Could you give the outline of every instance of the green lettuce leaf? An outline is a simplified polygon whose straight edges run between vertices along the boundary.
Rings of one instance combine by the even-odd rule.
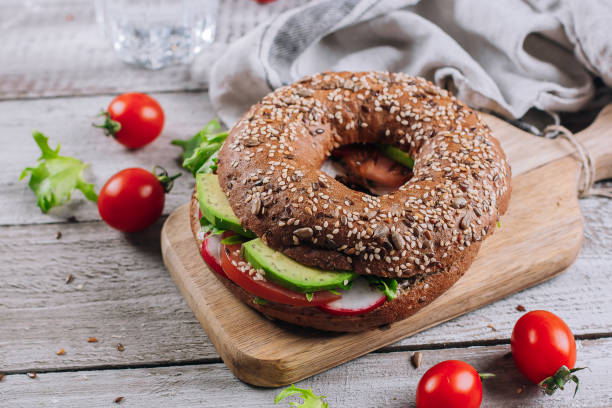
[[[240,235],[231,235],[221,240],[221,244],[228,245],[241,244],[247,241],[247,238],[244,237]]]
[[[58,143],[56,150],[51,149],[48,143],[48,138],[38,131],[33,131],[33,137],[43,154],[38,158],[36,167],[28,167],[23,170],[20,176],[20,181],[30,174],[29,186],[37,197],[37,204],[43,213],[47,213],[51,208],[62,205],[70,200],[72,191],[76,189],[80,190],[88,200],[96,202],[98,197],[94,189],[94,185],[86,182],[83,177],[83,171],[88,165],[73,157],[59,155],[60,147]]]
[[[369,275],[371,276],[364,276],[368,281],[378,289],[385,294],[388,300],[394,300],[397,296],[397,292],[398,282],[393,278],[388,278]]]
[[[221,132],[221,126],[217,120],[213,119],[191,138],[186,140],[173,140],[171,143],[184,149],[182,156],[183,161],[182,166],[194,175],[198,173],[212,173],[217,167],[217,154],[223,143],[227,137],[228,132]]]
[[[326,396],[318,396],[313,393],[311,389],[304,389],[298,388],[292,384],[291,386],[284,389],[275,397],[274,403],[277,404],[282,400],[287,397],[294,395],[297,395],[304,400],[301,404],[294,402],[289,403],[291,407],[298,408],[329,408],[328,403],[323,400]]]
[[[221,229],[220,229],[215,226],[203,216],[200,219],[200,224],[204,233],[205,234],[210,232],[212,236],[213,235],[222,234],[227,230]]]

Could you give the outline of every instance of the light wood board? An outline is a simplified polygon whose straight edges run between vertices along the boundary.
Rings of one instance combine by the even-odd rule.
[[[577,256],[583,240],[583,224],[576,194],[576,184],[580,177],[580,166],[568,144],[562,140],[540,139],[507,125],[489,116],[488,121],[507,153],[514,171],[512,197],[509,210],[502,220],[501,228],[485,241],[475,261],[463,277],[448,291],[413,316],[389,326],[360,333],[342,334],[327,333],[267,320],[231,295],[205,265],[193,240],[188,222],[188,203],[169,216],[162,231],[162,252],[166,266],[225,363],[237,377],[251,384],[268,387],[285,385],[318,373],[462,314],[553,277],[569,267]],[[612,161],[612,148],[607,138],[612,132],[612,106],[608,106],[600,115],[595,123],[580,135],[581,139],[594,153],[600,176],[607,175]]]

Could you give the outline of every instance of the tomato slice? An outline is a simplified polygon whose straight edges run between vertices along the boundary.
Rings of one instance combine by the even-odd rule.
[[[227,277],[224,272],[221,265],[221,259],[220,255],[222,250],[220,241],[223,239],[220,235],[214,235],[209,232],[205,236],[204,241],[203,239],[201,250],[201,254],[204,260],[211,269],[215,272],[224,277]]]
[[[348,175],[353,177],[353,181],[368,188],[368,184],[363,181],[367,180],[373,182],[380,186],[394,189],[398,188],[407,182],[411,177],[412,172],[411,169],[386,156],[375,147],[366,145],[347,145],[333,151],[333,155],[343,159]]]
[[[256,273],[249,274],[252,268],[241,256],[241,244],[234,244],[230,245],[222,245],[221,254],[221,265],[228,278],[251,294],[263,299],[279,303],[304,307],[312,307],[319,306],[339,299],[343,296],[334,294],[328,291],[324,291],[314,292],[311,301],[307,299],[305,294],[295,292],[268,281],[259,279]]]

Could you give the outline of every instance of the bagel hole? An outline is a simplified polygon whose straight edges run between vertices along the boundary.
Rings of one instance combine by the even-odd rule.
[[[321,167],[321,171],[332,177],[350,189],[375,196],[393,193],[412,178],[413,174],[412,169],[389,157],[381,150],[380,145],[370,144],[349,144],[333,150],[328,158]]]

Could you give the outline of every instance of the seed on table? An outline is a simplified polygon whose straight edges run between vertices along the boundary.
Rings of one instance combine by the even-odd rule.
[[[73,275],[72,274],[68,274],[66,277],[65,282],[66,284],[70,284],[74,279]]]
[[[418,352],[413,353],[411,357],[411,362],[413,366],[415,369],[419,367],[421,365],[422,359],[422,353],[417,351]]]
[[[56,354],[59,356],[64,355],[66,352],[64,348],[60,349],[59,352],[58,350]]]
[[[114,403],[118,404],[121,403],[124,398],[125,397],[120,396],[120,397],[115,398]]]
[[[520,304],[516,306],[516,310],[520,312],[522,312],[526,311],[526,309],[522,304],[521,306]]]
[[[26,374],[29,378],[33,379],[37,378],[37,373],[35,372],[29,372]]]
[[[117,350],[121,352],[125,350],[125,347],[120,343],[118,343],[117,346]]]
[[[95,337],[89,337],[87,340],[88,343],[94,343],[98,342],[98,339]]]

